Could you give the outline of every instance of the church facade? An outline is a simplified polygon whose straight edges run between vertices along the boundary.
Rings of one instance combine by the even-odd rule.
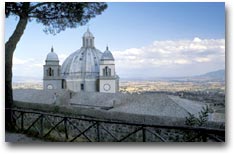
[[[70,55],[66,59],[60,67],[59,62],[59,58],[52,47],[51,51],[46,58],[44,67],[43,84],[43,89],[67,89],[76,92],[82,91],[93,92],[115,93],[119,91],[119,78],[115,71],[115,61],[111,51],[110,52],[107,46],[105,52],[102,52],[94,47],[94,37],[92,33],[88,30],[84,34],[82,38],[83,43],[81,48]]]

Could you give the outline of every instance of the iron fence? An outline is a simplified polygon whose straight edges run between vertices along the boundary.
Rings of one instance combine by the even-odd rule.
[[[54,141],[73,142],[225,142],[225,129],[216,129],[199,127],[179,126],[153,125],[143,124],[129,123],[117,121],[91,118],[83,117],[75,117],[57,114],[51,114],[51,113],[19,109],[11,109],[12,115],[12,121],[14,121],[15,128],[17,132],[28,134],[42,138],[46,140]]]

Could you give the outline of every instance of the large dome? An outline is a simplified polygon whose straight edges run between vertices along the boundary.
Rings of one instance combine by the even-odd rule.
[[[68,78],[95,78],[98,76],[99,70],[99,62],[101,58],[102,54],[103,53],[95,48],[86,48],[82,47],[82,48],[71,54],[64,62],[62,66],[62,70],[61,70],[63,77]]]
[[[62,75],[64,78],[73,80],[80,79],[84,80],[88,78],[88,79],[92,78],[93,79],[98,77],[99,73],[99,64],[102,54],[102,52],[95,48],[94,45],[94,38],[91,32],[87,29],[83,36],[83,46],[78,50],[70,55],[64,62],[62,66],[62,70],[61,71]]]

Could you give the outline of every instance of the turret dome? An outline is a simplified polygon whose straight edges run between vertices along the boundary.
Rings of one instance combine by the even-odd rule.
[[[58,56],[54,51],[53,46],[51,49],[51,52],[47,54],[46,61],[59,61]]]
[[[102,55],[101,59],[102,61],[105,60],[114,60],[114,58],[111,52],[109,50],[107,45],[106,50]]]

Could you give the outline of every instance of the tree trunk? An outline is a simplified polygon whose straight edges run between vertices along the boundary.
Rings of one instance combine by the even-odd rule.
[[[20,19],[13,34],[5,44],[5,126],[6,130],[9,130],[13,128],[11,110],[10,110],[11,108],[13,103],[12,86],[12,66],[13,54],[17,44],[22,36],[27,24],[28,20],[28,18],[26,17],[20,17]]]

